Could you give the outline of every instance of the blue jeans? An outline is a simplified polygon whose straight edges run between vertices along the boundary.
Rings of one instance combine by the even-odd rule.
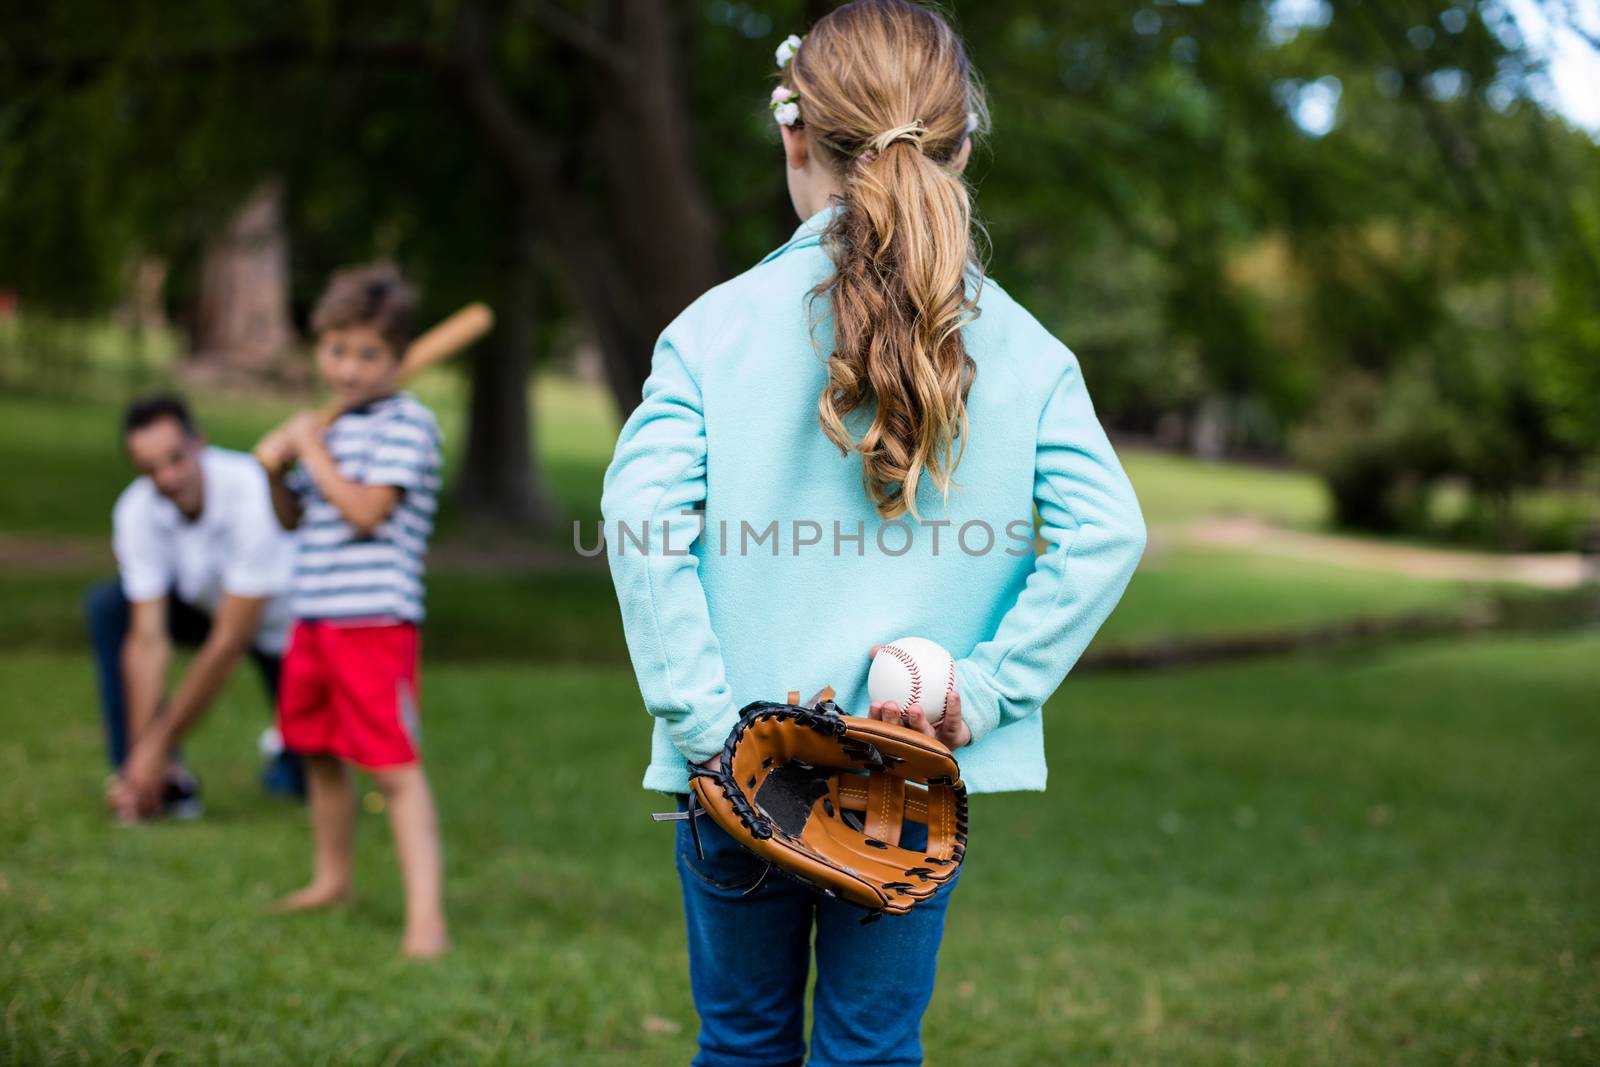
[[[687,821],[677,822],[676,851],[687,924],[691,989],[701,1023],[695,1067],[798,1067],[805,1058],[804,1000],[814,932],[817,970],[809,1067],[921,1065],[920,1022],[933,992],[937,957],[949,898],[959,877],[904,916],[886,915],[864,926],[865,910],[827,897],[776,872],[753,895],[740,896],[760,875],[765,865],[706,816],[697,819],[705,857],[698,859]],[[901,843],[912,849],[926,847],[926,826],[906,820]],[[679,810],[686,808],[688,795],[678,794]]]
[[[85,598],[86,624],[96,665],[108,760],[113,768],[120,769],[128,750],[126,706],[121,661],[121,650],[130,625],[130,608],[119,581],[114,579],[95,584]],[[206,613],[174,596],[169,596],[167,613],[169,637],[176,644],[193,648],[203,643],[210,631],[211,619]],[[274,760],[264,774],[264,783],[271,791],[304,794],[303,779],[298,758],[286,753]],[[269,698],[269,712],[275,715],[281,657],[252,649],[251,654]]]

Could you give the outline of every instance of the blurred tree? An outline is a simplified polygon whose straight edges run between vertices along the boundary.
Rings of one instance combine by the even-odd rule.
[[[288,245],[283,218],[281,182],[269,179],[253,190],[224,226],[207,242],[201,262],[199,294],[188,322],[190,350],[202,381],[250,384],[271,376],[286,377],[285,366],[293,354],[294,330],[290,317]]]
[[[549,3],[460,2],[405,11],[375,3],[357,4],[105,3],[79,1],[21,12],[6,24],[4,135],[11,165],[0,172],[0,234],[20,238],[0,252],[0,271],[31,301],[74,311],[105,306],[122,262],[136,249],[166,252],[179,266],[176,290],[194,294],[195,255],[228,209],[266,174],[282,174],[288,190],[301,306],[332,265],[376,254],[395,255],[421,277],[430,315],[482,294],[497,308],[502,327],[474,356],[469,440],[457,492],[478,515],[539,523],[553,518],[530,461],[526,380],[539,334],[540,293],[563,292],[595,334],[618,404],[636,404],[655,336],[671,317],[718,278],[714,228],[689,149],[692,142],[680,67],[683,27],[670,6],[646,0],[598,4],[582,15]]]
[[[1600,354],[1583,325],[1599,293],[1600,147],[1536,103],[1542,69],[1504,5],[1463,0],[1284,0],[1131,5],[1091,0],[1056,18],[1026,4],[986,3],[963,12],[994,102],[997,150],[981,198],[995,246],[1020,277],[1012,287],[1081,353],[1101,410],[1114,425],[1194,447],[1280,451],[1290,444],[1329,479],[1340,522],[1383,530],[1426,523],[1428,490],[1443,477],[1463,478],[1488,508],[1504,513],[1512,491],[1568,469],[1596,440],[1572,429],[1590,420],[1587,387]],[[1572,22],[1571,4],[1536,4],[1547,19]]]

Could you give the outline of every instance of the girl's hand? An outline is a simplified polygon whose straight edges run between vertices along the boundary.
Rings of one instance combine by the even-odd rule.
[[[920,702],[913,702],[903,709],[894,701],[872,702],[868,718],[910,727],[938,740],[952,751],[972,743],[971,729],[963,720],[959,691],[952,690],[943,717],[937,724],[929,724]],[[869,655],[874,657],[881,646],[874,644]]]

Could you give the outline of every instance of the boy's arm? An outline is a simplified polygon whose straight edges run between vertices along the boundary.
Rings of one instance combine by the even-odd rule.
[[[272,510],[283,530],[296,530],[303,514],[298,492],[290,483],[291,476],[290,467],[295,457],[295,448],[289,433],[290,421],[273,428],[256,446],[253,453],[262,463],[267,480]]]
[[[295,530],[298,526],[303,513],[298,495],[288,484],[288,471],[280,467],[267,475],[270,489],[272,509],[280,525],[286,530]]]
[[[307,412],[296,417],[290,424],[290,432],[295,444],[301,467],[316,485],[318,489],[338,510],[355,531],[362,536],[370,535],[388,516],[400,500],[403,490],[396,485],[369,485],[349,479],[343,475],[323,442],[321,424],[315,413]],[[274,498],[276,510],[278,493],[275,488]]]

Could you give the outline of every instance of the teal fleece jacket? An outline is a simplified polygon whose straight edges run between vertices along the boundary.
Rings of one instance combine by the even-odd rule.
[[[866,715],[870,645],[913,635],[936,640],[956,657],[956,686],[974,741],[956,752],[970,791],[1042,790],[1046,783],[1041,711],[1117,603],[1143,553],[1146,531],[1136,496],[1094,412],[1076,357],[990,277],[982,282],[979,317],[962,331],[977,370],[967,401],[968,439],[947,502],[925,474],[917,495],[919,519],[880,520],[865,493],[859,452],[844,454],[823,434],[818,416],[833,328],[823,298],[809,330],[805,294],[833,270],[819,237],[836,203],[803,221],[789,240],[743,273],[707,291],[665,328],[657,342],[640,403],[623,425],[604,479],[601,508],[607,557],[644,706],[654,718],[651,758],[642,783],[649,790],[686,792],[688,766],[720,751],[744,704],[834,687],[838,704],[850,714]],[[844,421],[857,440],[871,421],[870,402]],[[1035,507],[1046,549],[1036,556],[1032,539]]]

